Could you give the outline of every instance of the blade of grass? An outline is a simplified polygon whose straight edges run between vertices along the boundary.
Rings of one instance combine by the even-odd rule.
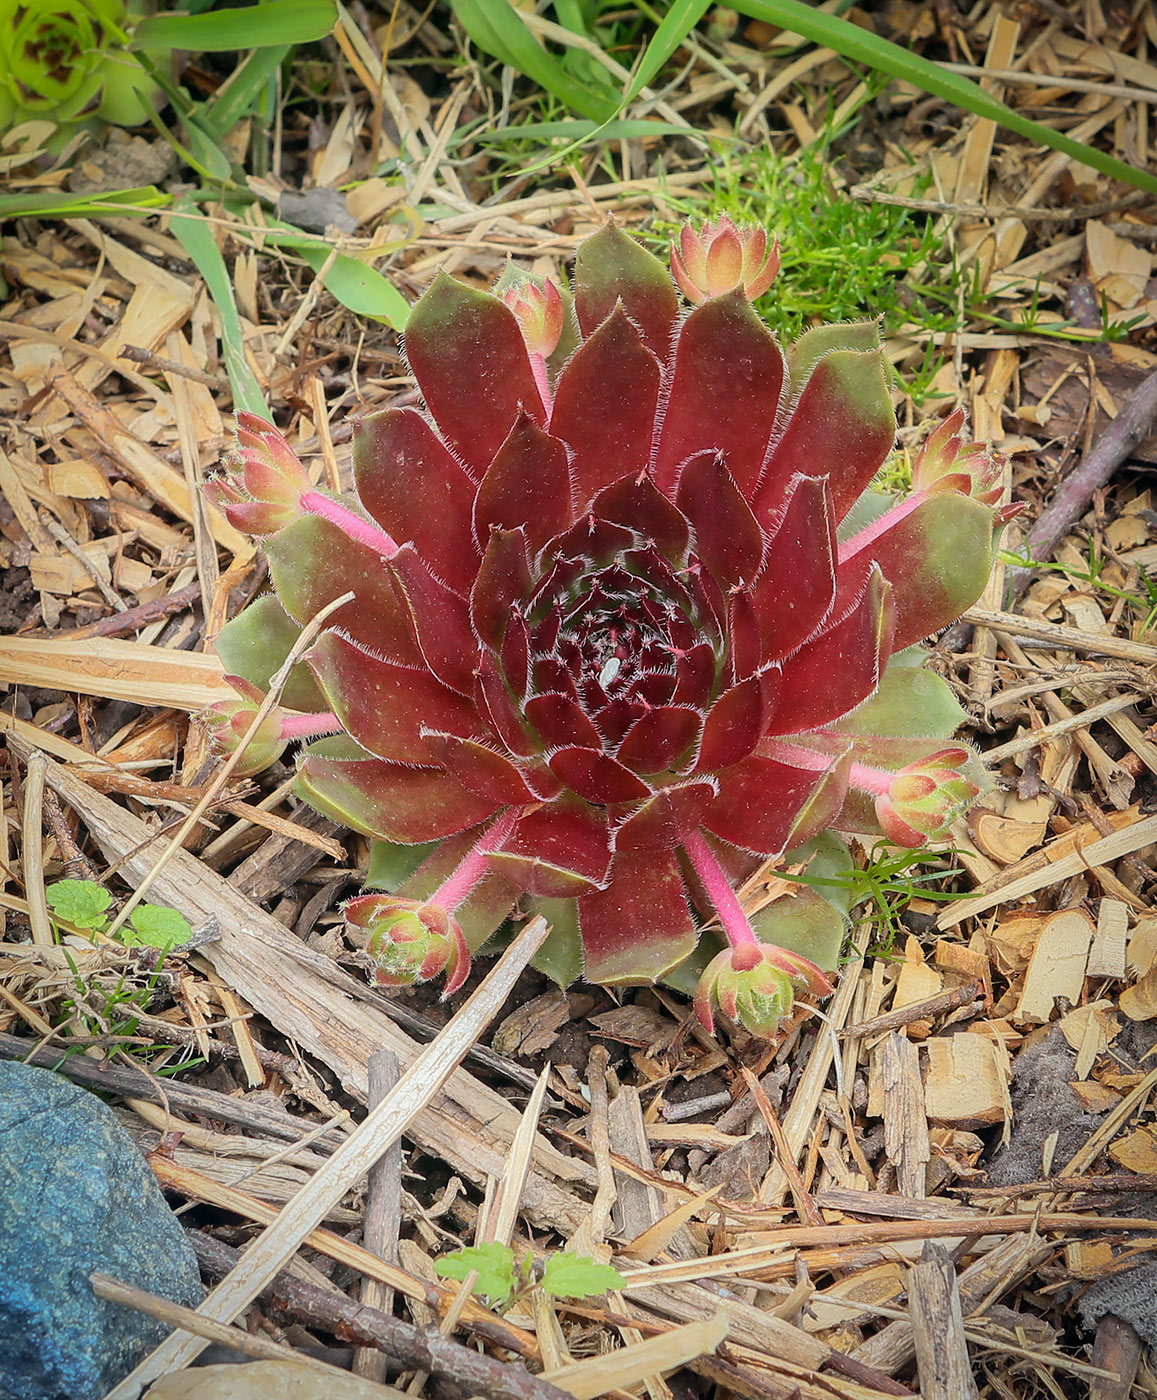
[[[623,99],[624,106],[632,102],[658,73],[704,16],[713,0],[675,0],[643,51],[630,85]]]
[[[223,139],[239,121],[251,113],[270,82],[291,50],[291,45],[286,44],[252,51],[211,98],[200,104],[199,113],[203,127]]]
[[[602,121],[613,115],[615,106],[613,98],[596,93],[572,77],[539,43],[507,0],[452,0],[454,12],[473,42],[485,52],[518,71],[574,110],[595,121]]]
[[[0,220],[26,217],[61,218],[99,216],[103,214],[144,215],[171,202],[171,196],[152,185],[104,192],[69,194],[58,192],[33,192],[14,194],[0,194]]]
[[[622,98],[611,112],[589,112],[553,89],[554,95],[596,121],[594,128],[575,138],[562,150],[552,152],[524,170],[524,174],[532,173],[550,164],[563,161],[574,151],[596,138],[612,139],[611,128],[619,125],[616,119],[625,109],[640,94],[696,26],[708,9],[711,0],[675,0],[672,8],[662,20],[642,54],[635,72]],[[534,77],[510,57],[501,60]],[[456,11],[471,0],[454,0]],[[641,134],[657,134],[659,129],[654,128]],[[475,37],[475,42],[486,50],[486,45]],[[517,21],[521,28],[530,35],[521,21]],[[497,1],[505,6],[505,0]]]
[[[336,0],[261,0],[258,4],[232,9],[219,9],[199,15],[163,14],[145,18],[133,29],[131,49],[179,49],[196,52],[224,52],[315,41],[323,38],[332,31],[337,19]]]
[[[186,197],[177,205],[171,221],[171,231],[184,248],[202,276],[220,317],[222,344],[235,407],[270,420],[271,415],[262,390],[245,354],[244,335],[227,268],[210,226],[190,198]]]
[[[1157,193],[1157,175],[1135,168],[1112,156],[1025,117],[987,93],[973,81],[846,21],[826,14],[799,0],[733,0],[733,7],[744,15],[799,34],[850,59],[917,87],[1017,133],[1034,142],[1056,150],[1110,178]]]
[[[474,130],[451,138],[447,148],[453,149],[459,144],[481,142],[491,144],[516,142],[522,140],[571,139],[575,145],[589,144],[594,139],[607,141],[668,135],[686,136],[686,129],[667,122],[644,119],[625,119],[602,124],[586,120],[562,120],[550,122],[529,123],[492,130]],[[714,133],[712,139],[731,140],[736,138],[726,137],[716,138]]]

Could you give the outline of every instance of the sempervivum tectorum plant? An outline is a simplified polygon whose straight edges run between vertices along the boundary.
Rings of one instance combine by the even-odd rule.
[[[915,493],[884,510],[862,497],[893,447],[894,419],[875,322],[815,328],[784,352],[748,301],[765,289],[778,259],[763,234],[725,224],[683,238],[674,267],[695,308],[686,314],[664,266],[612,224],[579,248],[572,301],[523,279],[492,295],[440,275],[411,312],[404,347],[428,410],[386,409],[358,429],[353,496],[317,489],[274,428],[243,415],[238,455],[209,491],[237,526],[262,536],[275,590],[229,624],[217,642],[228,671],[261,689],[305,624],[330,602],[352,591],[291,677],[273,737],[305,739],[298,789],[312,805],[379,842],[370,875],[391,894],[364,894],[347,906],[348,921],[392,984],[447,971],[457,986],[474,949],[512,912],[544,911],[554,927],[543,962],[556,977],[619,985],[703,971],[696,1003],[707,1026],[717,1005],[762,1034],[774,1029],[800,987],[826,993],[843,924],[808,890],[751,913],[735,890],[762,865],[834,828],[916,846],[936,835],[979,791],[979,765],[967,749],[947,743],[961,713],[912,645],[953,620],[984,588],[997,526],[989,454],[961,442],[954,418],[918,462]],[[216,732],[236,741],[235,710]]]

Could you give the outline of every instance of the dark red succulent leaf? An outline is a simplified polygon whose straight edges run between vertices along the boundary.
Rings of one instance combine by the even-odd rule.
[[[823,356],[811,370],[795,398],[789,416],[777,429],[752,505],[758,519],[766,522],[782,506],[792,479],[800,475],[828,477],[836,521],[842,520],[870,483],[892,450],[895,433],[895,419],[879,352],[836,349]]]
[[[445,767],[420,767],[407,763],[390,762],[368,756],[354,759],[326,758],[323,753],[307,750],[298,768],[298,789],[307,801],[334,820],[377,839],[406,844],[416,844],[438,839],[474,826],[495,811],[496,802],[472,792]]]
[[[479,480],[509,433],[523,408],[541,423],[543,412],[522,332],[513,313],[495,296],[474,290],[440,272],[408,317],[405,336],[405,354],[432,416],[444,438],[474,478]],[[471,392],[462,393],[463,366],[469,366]]]
[[[771,707],[772,694],[760,675],[752,675],[724,691],[712,704],[704,721],[700,748],[695,763],[695,774],[716,772],[730,768],[752,753],[767,728]]]
[[[813,769],[803,769],[755,754],[719,775],[719,791],[703,819],[703,827],[742,850],[764,855],[781,855],[794,836],[798,842],[802,821],[816,793],[820,775]],[[833,802],[833,816],[839,809],[840,802]]]
[[[396,575],[380,555],[361,542],[350,538],[333,522],[309,514],[294,521],[264,543],[275,589],[287,613],[302,627],[341,595],[352,590],[354,599],[329,616],[329,625],[338,628],[360,643],[402,665],[424,665],[407,601]]]
[[[827,725],[853,709],[876,691],[890,647],[895,620],[891,586],[877,567],[871,566],[843,612],[837,599],[834,620],[815,638],[783,662],[780,697],[767,732],[776,735],[794,733]]]
[[[611,874],[612,846],[607,812],[572,795],[563,793],[555,802],[532,809],[521,817],[512,835],[486,854],[492,866],[530,894],[567,899],[607,885]]]
[[[691,954],[698,940],[678,862],[672,850],[657,851],[622,851],[615,856],[613,877],[606,888],[581,896],[578,903],[584,960],[584,972],[588,979],[603,985],[637,981],[637,945],[641,939],[654,954],[660,977]]]
[[[685,462],[679,475],[676,501],[694,529],[694,551],[720,586],[729,589],[751,581],[758,572],[764,551],[763,533],[721,454],[715,450],[700,451]]]
[[[692,312],[679,330],[672,373],[663,404],[662,427],[653,465],[657,483],[670,494],[683,463],[694,454],[709,450],[721,454],[739,489],[749,496],[757,485],[776,418],[784,375],[784,360],[775,338],[752,309],[741,290],[714,298]]]
[[[514,756],[525,758],[532,757],[541,749],[525,716],[525,711],[511,691],[493,654],[484,651],[479,655],[475,675],[475,703],[478,716],[498,745]]]
[[[649,350],[661,363],[666,361],[679,310],[678,296],[663,264],[613,222],[609,221],[580,247],[575,262],[575,307],[582,336],[589,337],[621,306],[640,331]]]
[[[491,810],[501,806],[526,804],[538,800],[543,794],[530,785],[529,775],[524,766],[485,742],[426,729],[422,732],[428,749],[437,763],[452,774],[471,792],[493,804]],[[551,784],[554,794],[562,789],[556,781]]]
[[[368,653],[341,632],[324,632],[306,655],[325,698],[349,735],[372,755],[400,763],[428,764],[433,760],[423,730],[439,730],[473,738],[479,729],[476,711],[470,701],[447,687],[426,666],[402,666]]]
[[[643,802],[611,811],[615,822],[615,845],[617,851],[640,850],[669,850],[677,847],[688,833],[698,828],[718,789],[718,782],[713,776],[705,779],[685,780],[667,783]]]
[[[563,531],[574,519],[567,451],[564,442],[542,430],[524,410],[495,456],[478,489],[473,508],[476,539],[487,543],[491,529],[524,529],[532,551],[537,551],[547,540]]]
[[[530,559],[525,531],[492,529],[470,597],[470,617],[472,628],[482,642],[495,649],[501,646],[512,610],[526,599],[531,587]]]
[[[563,784],[588,802],[606,807],[640,800],[650,795],[652,788],[623,764],[598,748],[570,746],[553,751],[547,760],[551,770]]]
[[[575,505],[581,510],[603,488],[627,473],[646,467],[650,456],[660,379],[660,363],[644,343],[639,330],[620,305],[587,337],[558,377],[549,431],[571,446]]]
[[[601,744],[600,734],[575,694],[547,693],[532,696],[525,705],[525,714],[545,747],[552,748],[574,745],[596,747]]]
[[[362,421],[354,441],[354,477],[359,500],[375,521],[400,544],[412,541],[419,556],[437,578],[463,596],[468,594],[481,559],[470,524],[476,487],[421,413],[408,409],[387,409]]]
[[[665,704],[647,710],[633,722],[624,735],[615,755],[618,761],[639,774],[652,775],[671,770],[692,751],[703,728],[703,713],[690,707]]]
[[[790,485],[782,509],[768,527],[769,538],[762,567],[753,585],[753,607],[761,628],[764,659],[780,661],[814,636],[828,618],[836,598],[836,536],[827,478],[797,477]]]
[[[460,694],[467,695],[473,691],[474,655],[477,644],[467,600],[437,580],[417,554],[412,544],[406,544],[399,549],[390,562],[410,606],[414,628],[424,663],[443,683]]]
[[[641,470],[621,477],[600,491],[590,504],[590,513],[593,517],[633,530],[660,550],[667,560],[678,568],[685,563],[690,541],[690,530],[686,517],[659,489],[653,477]]]

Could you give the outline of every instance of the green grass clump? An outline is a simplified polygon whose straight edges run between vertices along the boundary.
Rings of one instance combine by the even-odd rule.
[[[894,206],[857,201],[837,188],[822,144],[787,160],[768,147],[722,153],[714,166],[714,187],[693,198],[666,195],[667,206],[697,222],[728,216],[737,223],[762,223],[780,239],[782,271],[756,307],[785,341],[794,339],[813,324],[881,316],[885,337],[909,326],[927,332],[956,329],[962,275],[927,215]],[[924,395],[943,357],[932,346],[905,386],[918,402]],[[658,220],[651,229],[655,244],[665,248],[679,224]]]

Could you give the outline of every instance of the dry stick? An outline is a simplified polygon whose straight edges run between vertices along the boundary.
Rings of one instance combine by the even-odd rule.
[[[590,1090],[591,1111],[589,1135],[591,1149],[595,1159],[598,1183],[587,1224],[589,1242],[593,1245],[602,1244],[609,1228],[611,1211],[618,1197],[611,1158],[608,1118],[608,1089],[606,1076],[609,1063],[609,1053],[601,1043],[591,1048],[588,1064],[588,1082]]]
[[[1151,666],[1157,662],[1157,646],[1104,634],[1095,634],[1076,628],[1035,619],[1008,612],[972,607],[960,615],[963,622],[988,627],[1011,636],[1030,639],[1056,650],[1085,652]]]
[[[455,1382],[469,1395],[483,1394],[491,1400],[563,1400],[563,1391],[520,1368],[461,1345],[431,1327],[420,1328],[369,1306],[338,1297],[283,1270],[262,1290],[261,1299],[286,1307],[305,1327],[317,1327],[374,1350],[374,1354]],[[231,1272],[242,1259],[241,1252],[199,1231],[188,1231],[188,1238],[203,1268],[213,1277],[221,1277]]]
[[[977,1390],[972,1376],[957,1277],[947,1248],[929,1241],[925,1246],[920,1261],[909,1270],[909,1313],[912,1326],[922,1400],[975,1400]]]
[[[122,358],[168,375],[177,375],[217,391],[224,391],[230,388],[228,379],[183,364],[160,355],[147,348],[126,344],[120,348],[119,354]]]
[[[78,562],[90,578],[104,601],[118,612],[127,612],[127,606],[112,587],[101,575],[94,560],[61,525],[45,512],[41,512],[41,522],[56,543],[65,549],[68,554]]]
[[[280,668],[271,679],[268,692],[254,714],[236,749],[227,759],[206,788],[201,797],[155,861],[106,932],[111,937],[115,935],[143,899],[174,852],[180,848],[239,764],[245,753],[250,738],[276,706],[292,669],[322,629],[329,616],[354,598],[353,592],[347,592],[332,601],[318,612],[303,629]]]
[[[946,991],[917,1002],[908,1003],[897,1009],[848,1027],[838,1032],[841,1039],[854,1039],[899,1029],[914,1022],[927,1019],[959,1009],[983,994],[981,982],[974,980],[962,986]]]
[[[22,876],[26,895],[33,942],[42,945],[51,945],[54,941],[45,893],[42,837],[43,800],[47,761],[42,753],[33,753],[27,757],[22,814]]]
[[[1089,1384],[1089,1400],[1127,1400],[1132,1391],[1140,1361],[1141,1342],[1134,1328],[1127,1322],[1110,1313],[1105,1313],[1099,1320],[1091,1358],[1093,1365],[1116,1374],[1116,1379],[1110,1380],[1104,1377],[1092,1377]]]
[[[200,1337],[205,1343],[214,1342],[257,1360],[275,1360],[300,1367],[326,1377],[347,1376],[345,1372],[307,1353],[299,1352],[266,1338],[253,1335],[236,1326],[208,1319],[198,1312],[108,1275],[95,1272],[88,1277],[94,1294],[99,1298],[128,1307]],[[383,1395],[397,1395],[397,1391],[383,1390]]]
[[[398,1264],[397,1247],[401,1221],[402,1197],[401,1179],[402,1161],[401,1142],[397,1141],[387,1150],[368,1174],[362,1244],[365,1249],[392,1264]],[[400,1074],[397,1056],[391,1051],[383,1049],[373,1053],[368,1062],[368,1108],[371,1112],[396,1086]],[[386,1359],[372,1344],[355,1350],[352,1368],[354,1374],[381,1383],[386,1379]],[[368,1279],[363,1282],[360,1295],[363,1306],[388,1315],[392,1311],[394,1290],[377,1280]]]
[[[1025,551],[1033,558],[1047,558],[1059,540],[1087,509],[1096,491],[1107,484],[1116,470],[1148,434],[1157,412],[1157,374],[1151,373],[1128,395],[1117,414],[1078,468],[1069,474],[1056,490],[1051,500],[1024,539]],[[1009,582],[1012,598],[1020,595],[1033,576],[1032,568],[1019,568],[1011,572]]]
[[[539,950],[549,930],[544,918],[536,917],[520,932],[472,995],[405,1073],[394,1090],[285,1206],[274,1224],[251,1245],[238,1269],[221,1283],[200,1307],[204,1316],[229,1321],[253,1300],[295,1253],[301,1241],[438,1094],[472,1042],[501,1007],[532,956]],[[144,1388],[164,1374],[187,1365],[204,1349],[201,1340],[171,1337],[163,1343],[108,1394],[105,1400],[135,1400]]]
[[[824,1222],[808,1192],[778,1118],[760,1082],[748,1067],[742,1065],[741,1073],[751,1095],[770,1133],[782,1168],[786,1176],[796,1210],[801,1219],[812,1226],[822,1226]]]

